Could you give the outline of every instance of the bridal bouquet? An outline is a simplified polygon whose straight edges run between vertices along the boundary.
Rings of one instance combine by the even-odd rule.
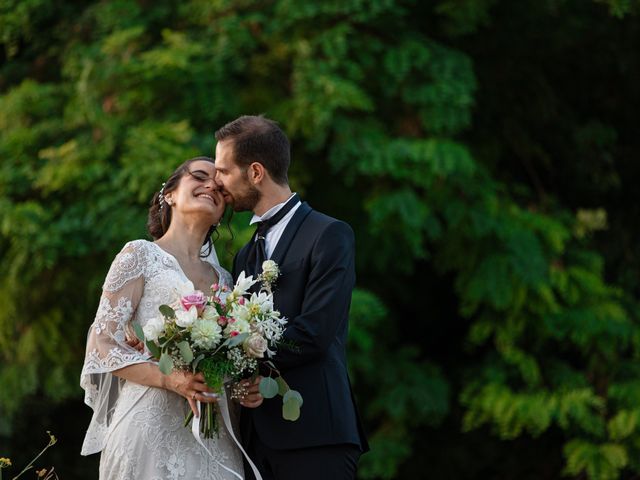
[[[203,373],[207,384],[215,393],[222,394],[226,380],[237,380],[257,375],[261,363],[269,373],[260,382],[259,386],[262,397],[271,398],[278,394],[283,396],[283,418],[294,421],[299,417],[303,399],[298,392],[289,388],[272,362],[267,359],[275,353],[275,348],[282,338],[286,321],[274,307],[271,287],[280,273],[275,262],[268,260],[263,263],[263,273],[255,279],[242,272],[232,290],[217,284],[212,285],[210,297],[195,289],[191,281],[176,288],[176,300],[170,305],[159,306],[160,315],[148,322],[144,327],[136,326],[136,334],[147,346],[152,356],[158,360],[160,370],[165,374],[169,374],[176,368]],[[200,419],[200,430],[205,438],[211,438],[217,430],[214,404],[205,403]],[[249,295],[248,291],[256,282],[261,282],[260,292]],[[234,393],[240,397],[243,391],[238,385]],[[194,414],[190,412],[185,421],[186,426]]]

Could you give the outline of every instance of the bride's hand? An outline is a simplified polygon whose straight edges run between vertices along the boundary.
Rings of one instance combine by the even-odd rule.
[[[206,385],[204,377],[202,373],[195,374],[181,370],[174,370],[170,375],[166,377],[166,388],[186,398],[193,412],[195,417],[199,416],[197,405],[197,401],[205,403],[213,403],[218,401],[217,395]]]

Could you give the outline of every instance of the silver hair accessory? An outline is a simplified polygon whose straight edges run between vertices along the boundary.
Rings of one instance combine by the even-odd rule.
[[[159,194],[158,198],[159,204],[160,205],[159,209],[162,210],[165,203],[164,193],[164,189],[166,184],[166,182],[163,182]]]

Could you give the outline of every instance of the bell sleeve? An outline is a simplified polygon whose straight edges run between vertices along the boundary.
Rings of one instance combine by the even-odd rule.
[[[104,283],[97,313],[88,333],[85,359],[81,374],[80,384],[85,393],[84,401],[94,412],[81,451],[82,456],[100,452],[104,447],[109,426],[124,380],[114,375],[113,372],[128,366],[151,361],[148,355],[126,344],[127,339],[135,336],[132,323],[136,309],[144,292],[146,255],[143,242],[138,241],[127,243],[112,263]]]

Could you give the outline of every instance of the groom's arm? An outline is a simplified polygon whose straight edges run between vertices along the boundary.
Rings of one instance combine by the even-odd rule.
[[[323,356],[340,331],[346,328],[353,287],[355,283],[354,250],[354,237],[352,229],[345,223],[337,221],[328,225],[316,241],[311,253],[311,269],[307,279],[301,313],[297,316],[289,319],[284,335],[285,345],[279,346],[274,360],[279,369],[287,370],[315,360]]]

